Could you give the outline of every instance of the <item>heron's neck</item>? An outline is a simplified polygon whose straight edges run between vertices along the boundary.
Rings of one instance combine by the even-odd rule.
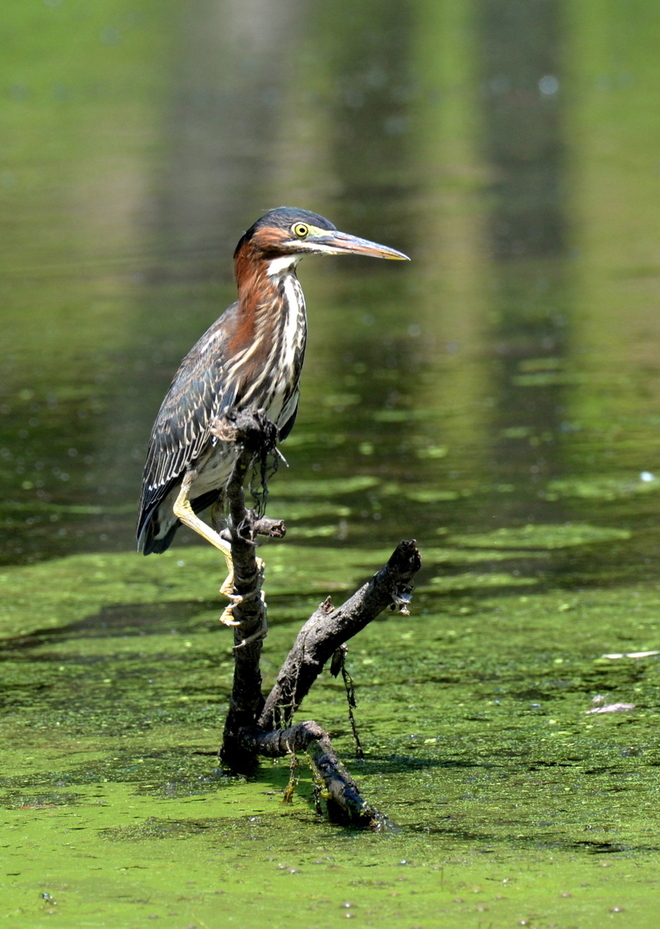
[[[244,247],[235,255],[235,274],[239,295],[239,304],[247,306],[255,300],[259,302],[267,302],[269,294],[277,290],[287,277],[295,277],[296,267],[302,256],[293,254],[277,256],[270,258],[254,251],[248,247]]]
[[[301,256],[288,255],[249,261],[238,258],[236,262],[236,276],[238,288],[238,307],[237,324],[233,342],[235,349],[259,342],[265,355],[267,345],[277,341],[286,354],[286,346],[304,344],[306,333],[306,314],[304,297],[295,269]]]

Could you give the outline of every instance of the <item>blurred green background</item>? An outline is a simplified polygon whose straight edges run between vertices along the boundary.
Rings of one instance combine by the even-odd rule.
[[[656,926],[658,849],[658,504],[660,500],[660,6],[651,0],[276,0],[26,0],[6,6],[0,24],[0,562],[2,645],[3,823],[11,860],[1,884],[9,925],[40,926],[56,913],[64,926],[220,925],[218,912],[251,928],[333,926],[348,916],[385,927],[547,927]],[[401,536],[420,540],[424,562],[410,620],[387,616],[350,646],[367,760],[355,768],[341,689],[324,675],[303,712],[327,726],[369,796],[403,827],[396,837],[346,835],[316,821],[308,776],[291,813],[278,804],[288,771],[266,765],[257,781],[244,785],[225,778],[214,759],[231,680],[230,637],[218,627],[221,565],[184,529],[166,557],[143,559],[133,553],[135,510],[149,430],[178,361],[235,296],[230,255],[241,233],[266,210],[282,204],[314,210],[347,231],[406,251],[410,264],[309,257],[300,267],[311,322],[298,423],[283,449],[288,461],[272,481],[269,515],[288,519],[289,540],[264,548],[271,625],[263,667],[271,681],[300,623],[330,590],[338,600],[377,567]],[[624,713],[587,715],[589,708],[628,703]]]
[[[151,423],[179,359],[234,297],[230,254],[241,232],[267,209],[283,203],[314,209],[343,229],[405,249],[414,259],[406,268],[365,261],[308,259],[300,268],[309,303],[311,335],[299,422],[286,452],[292,468],[274,482],[359,474],[460,494],[461,506],[425,498],[417,508],[393,493],[377,514],[368,500],[342,532],[392,539],[404,532],[425,536],[429,523],[487,527],[572,517],[575,504],[556,491],[575,479],[634,482],[654,471],[658,455],[658,185],[657,47],[659,14],[653,3],[474,2],[279,2],[276,9],[265,3],[36,0],[5,11],[0,69],[0,280],[4,320],[1,353],[0,480],[4,562],[26,562],[78,550],[130,549],[141,468]]]

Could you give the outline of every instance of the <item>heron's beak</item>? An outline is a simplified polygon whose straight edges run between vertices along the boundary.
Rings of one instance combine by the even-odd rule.
[[[361,255],[384,259],[399,260],[410,260],[408,256],[401,252],[383,245],[355,236],[336,231],[331,231],[323,235],[306,240],[312,250],[320,253],[333,255],[350,254]]]

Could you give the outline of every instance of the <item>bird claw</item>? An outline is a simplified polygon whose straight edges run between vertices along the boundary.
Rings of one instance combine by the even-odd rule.
[[[233,586],[234,582],[233,568],[230,563],[230,573],[222,584],[219,592],[231,601],[221,615],[220,622],[227,626],[234,627],[240,625],[240,621],[235,619],[233,614],[234,608],[238,605],[251,600],[259,599],[263,600],[265,611],[265,598],[261,586],[263,582],[265,569],[265,562],[257,556],[256,563],[258,575],[258,580],[254,590],[244,595],[236,593]],[[267,623],[264,619],[263,627],[255,633],[244,639],[235,647],[240,648],[260,638],[264,638],[267,633]]]
[[[241,623],[233,617],[233,612],[236,602],[231,602],[225,609],[220,617],[220,622],[227,626],[232,627],[238,626]],[[237,602],[240,602],[241,598],[239,597]]]
[[[261,598],[263,605],[263,620],[262,624],[258,630],[249,636],[243,638],[241,642],[234,646],[235,649],[245,647],[253,642],[266,637],[268,630],[268,626],[266,616],[265,598],[262,591],[257,591],[254,595],[245,597],[235,594],[231,595],[232,602],[226,607],[220,618],[220,622],[230,627],[236,627],[241,623],[233,617],[233,611],[236,605],[247,600]]]

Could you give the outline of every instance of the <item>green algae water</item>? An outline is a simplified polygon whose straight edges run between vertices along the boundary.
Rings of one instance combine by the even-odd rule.
[[[364,762],[355,760],[342,687],[325,673],[305,706],[306,716],[322,719],[367,795],[391,816],[399,828],[385,835],[366,835],[333,828],[315,814],[310,773],[302,766],[293,805],[281,803],[290,766],[266,764],[253,781],[227,777],[218,767],[215,750],[231,684],[231,637],[216,621],[222,606],[204,586],[219,568],[215,553],[196,547],[149,562],[131,555],[81,555],[3,571],[3,672],[3,786],[4,904],[8,925],[42,925],[54,914],[67,925],[141,925],[156,917],[167,926],[218,925],[234,920],[253,925],[334,925],[349,914],[367,925],[572,925],[601,926],[616,913],[635,927],[654,924],[658,853],[656,829],[659,688],[657,624],[658,584],[560,586],[538,577],[560,567],[555,526],[544,549],[542,527],[536,527],[532,549],[475,548],[464,543],[426,551],[441,573],[419,588],[411,618],[390,615],[375,623],[351,644],[349,669],[357,684],[359,726],[367,750]],[[263,651],[265,672],[271,681],[298,627],[324,591],[343,592],[335,577],[341,572],[349,589],[387,555],[382,550],[302,548],[292,542],[269,551],[271,629]],[[595,563],[606,540],[579,542],[571,526],[567,544]]]
[[[221,1],[41,0],[6,11],[0,67],[0,286],[3,332],[0,348],[0,739],[0,922],[8,927],[315,928],[343,925],[434,928],[655,929],[659,917],[660,533],[660,243],[657,99],[660,16],[653,2],[474,2],[279,1],[277,11]],[[312,775],[300,759],[292,805],[281,802],[291,765],[265,762],[254,780],[228,776],[216,758],[232,677],[231,633],[221,626],[223,562],[183,530],[165,556],[141,558],[133,550],[135,508],[149,428],[179,359],[234,296],[229,257],[240,234],[266,209],[285,203],[319,211],[343,229],[405,250],[414,259],[403,268],[351,259],[302,262],[300,274],[309,305],[310,339],[298,422],[270,487],[269,515],[287,519],[287,539],[263,545],[270,627],[263,654],[264,685],[270,686],[300,626],[327,595],[337,604],[383,564],[400,538],[417,538],[424,559],[409,617],[387,612],[348,645],[364,759],[356,759],[343,686],[324,671],[301,711],[324,726],[367,798],[397,824],[386,833],[368,834],[334,827],[316,812]]]

